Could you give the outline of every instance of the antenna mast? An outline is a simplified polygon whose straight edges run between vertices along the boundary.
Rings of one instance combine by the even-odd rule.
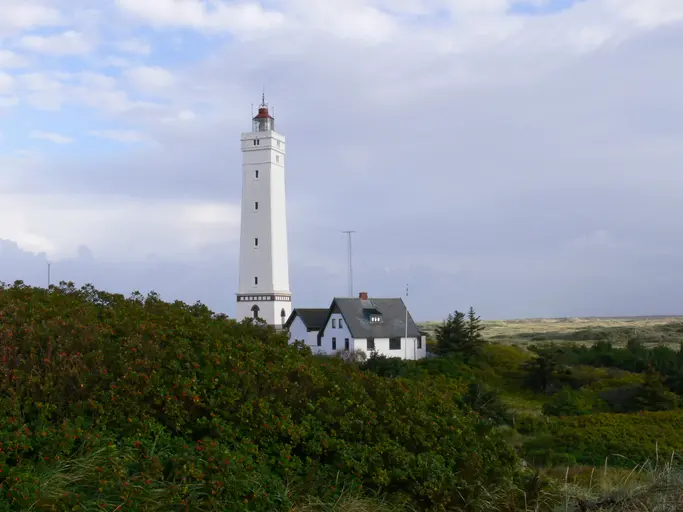
[[[353,281],[352,246],[352,234],[356,232],[352,230],[343,231],[343,233],[347,234],[348,240],[348,295],[351,299],[354,297],[353,290]]]

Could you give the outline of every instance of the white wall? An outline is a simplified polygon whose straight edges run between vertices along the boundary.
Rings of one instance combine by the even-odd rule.
[[[341,314],[336,313],[331,316],[326,325],[321,347],[323,354],[332,355],[343,350],[345,345],[345,339],[349,338],[350,350],[354,351],[359,349],[365,351],[369,358],[371,352],[367,350],[367,339],[353,339],[344,321],[343,327],[339,328],[339,321],[342,317]],[[426,337],[423,337],[421,349],[417,349],[417,338],[406,338],[401,338],[401,350],[389,350],[390,342],[389,338],[375,338],[375,353],[389,357],[397,357],[410,360],[417,359],[421,359],[426,357]],[[336,350],[332,350],[332,340],[333,336],[337,339]],[[336,327],[332,328],[333,319]]]
[[[423,337],[421,348],[417,348],[418,339],[414,337],[405,338],[401,337],[401,350],[390,350],[390,338],[375,338],[375,347],[374,352],[387,357],[397,357],[409,360],[426,358],[426,337]],[[371,352],[367,347],[367,339],[355,339],[355,348],[365,351],[369,358]]]
[[[281,327],[286,320],[291,315],[292,309],[291,295],[281,295],[275,294],[276,298],[281,297],[288,300],[262,300],[263,295],[255,294],[246,296],[251,300],[238,301],[236,307],[236,313],[235,318],[239,321],[245,318],[253,318],[252,306],[257,305],[259,308],[259,317],[275,327]],[[282,310],[284,310],[284,318],[282,315]]]
[[[237,293],[256,296],[270,294],[290,295],[288,258],[284,160],[285,152],[285,137],[273,131],[243,133],[241,137],[243,178],[241,214],[239,288]],[[253,316],[251,309],[256,303],[260,309],[259,316],[271,325],[282,326],[281,311],[285,309],[286,319],[291,313],[291,300],[281,301],[267,302],[237,301],[236,320]],[[254,283],[254,277],[258,277],[258,284]],[[259,173],[258,178],[254,177],[257,169]],[[260,142],[254,146],[255,138]],[[253,208],[258,201],[258,209]],[[258,247],[254,244],[258,237]]]
[[[353,349],[353,340],[346,324],[340,313],[334,313],[329,318],[324,330],[324,335],[322,339],[322,352],[328,355],[333,355],[340,351],[344,350],[345,344],[345,339],[348,338],[349,340],[350,349]],[[336,350],[332,348],[332,342],[333,338],[336,338]],[[342,320],[342,328],[339,327],[339,321]],[[334,329],[332,326],[334,320]]]
[[[311,331],[309,332],[306,326],[299,316],[297,316],[289,327],[289,343],[293,343],[296,341],[302,341],[307,345],[311,347],[313,352],[316,353],[318,348],[317,345],[317,339],[318,331]]]

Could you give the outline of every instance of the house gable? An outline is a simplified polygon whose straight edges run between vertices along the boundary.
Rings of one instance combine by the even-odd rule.
[[[297,317],[300,319],[306,327],[308,332],[315,332],[320,330],[324,326],[323,322],[326,316],[328,310],[324,308],[296,308],[287,320],[284,325],[285,328],[289,328]]]

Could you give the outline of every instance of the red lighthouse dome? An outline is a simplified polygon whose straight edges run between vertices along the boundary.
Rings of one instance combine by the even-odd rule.
[[[253,132],[261,132],[274,130],[274,117],[270,115],[268,107],[265,101],[265,94],[262,97],[262,102],[258,110],[258,114],[253,118]]]

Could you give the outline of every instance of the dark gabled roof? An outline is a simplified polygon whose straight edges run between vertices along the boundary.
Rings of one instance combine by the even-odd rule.
[[[316,330],[322,329],[325,323],[329,309],[325,308],[295,308],[292,312],[284,325],[285,328],[289,328],[296,317],[300,317],[307,329]]]
[[[335,298],[332,303],[326,316],[324,325],[326,325],[329,317],[336,308],[341,313],[351,334],[355,338],[382,338],[405,337],[406,306],[401,298],[391,298],[362,300],[358,298]],[[408,316],[408,337],[420,337],[421,333],[409,313]],[[368,313],[380,312],[383,321],[377,323],[369,322]]]

